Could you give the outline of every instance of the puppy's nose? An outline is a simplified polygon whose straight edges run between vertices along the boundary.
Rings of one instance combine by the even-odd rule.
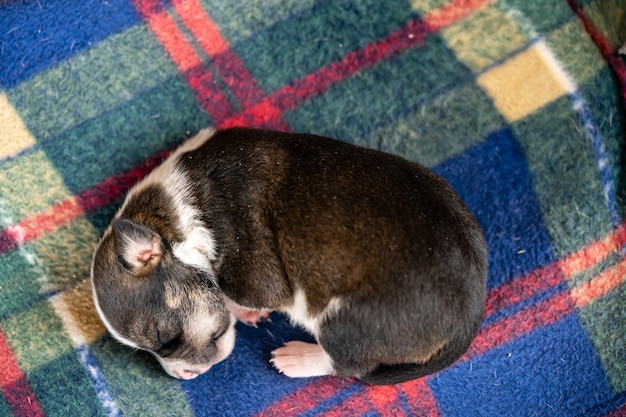
[[[204,366],[200,368],[191,370],[189,369],[170,369],[171,373],[174,376],[180,379],[186,380],[190,380],[195,378],[200,375],[208,371],[211,367],[211,365],[207,365],[209,366]]]
[[[178,372],[178,377],[181,379],[186,380],[190,380],[196,378],[200,373],[188,370],[183,370]]]

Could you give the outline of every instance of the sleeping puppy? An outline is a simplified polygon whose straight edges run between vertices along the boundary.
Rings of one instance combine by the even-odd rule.
[[[110,333],[123,344],[152,353],[171,376],[191,380],[228,356],[234,347],[236,318],[251,325],[268,317],[270,310],[284,313],[314,336],[317,343],[290,342],[272,352],[272,365],[289,377],[332,375],[357,378],[369,384],[392,384],[419,378],[449,366],[465,352],[477,331],[482,315],[486,289],[487,254],[484,236],[475,219],[446,182],[423,167],[396,156],[317,136],[235,128],[217,132],[205,130],[184,144],[130,192],[95,251],[91,272],[93,296],[99,315]]]

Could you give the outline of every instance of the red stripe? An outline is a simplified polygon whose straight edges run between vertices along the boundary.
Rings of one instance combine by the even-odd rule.
[[[622,223],[617,229],[601,240],[594,242],[554,263],[531,272],[526,275],[512,280],[490,291],[488,295],[485,310],[486,317],[500,310],[510,307],[556,286],[569,279],[574,275],[590,268],[617,251],[626,244],[626,223]],[[600,283],[597,278],[592,281],[596,284],[589,283],[585,284],[589,289],[599,287],[604,288],[608,286],[612,288],[620,282],[606,283]],[[578,294],[587,298],[598,298],[578,290]]]
[[[217,26],[202,6],[197,0],[174,0],[172,3],[175,10],[183,22],[190,30],[195,39],[210,57],[226,52],[230,47],[228,43]]]
[[[432,31],[440,29],[464,18],[473,12],[496,0],[454,0],[446,5],[429,13],[424,20],[428,24]]]
[[[353,384],[352,380],[330,377],[324,377],[315,380],[306,386],[295,391],[282,398],[281,400],[265,409],[258,414],[259,417],[290,416],[302,413],[313,408],[321,402],[337,394],[338,392],[347,388]]]
[[[54,230],[61,225],[68,223],[81,214],[83,213],[78,205],[76,197],[70,197],[70,198],[54,205],[44,212],[36,214],[30,217],[23,219],[20,223],[8,227],[0,232],[0,254],[9,252],[18,248],[22,243],[34,240]]]
[[[325,412],[321,413],[320,416],[329,417],[342,417],[348,415],[354,416],[358,415],[362,415],[374,409],[379,416],[401,417],[406,415],[401,408],[398,392],[398,386],[365,386],[364,390],[348,398]]]
[[[422,42],[428,33],[427,26],[423,22],[412,21],[409,25],[393,33],[384,39],[352,52],[345,56],[342,60],[334,62],[282,88],[274,93],[268,98],[245,110],[240,114],[225,120],[221,127],[225,128],[239,125],[255,118],[255,114],[264,113],[261,109],[269,107],[278,109],[284,112],[295,108],[302,102],[324,92],[337,83],[350,77],[366,68],[371,66],[387,58]]]
[[[604,417],[626,417],[626,404],[620,406],[618,406],[620,407],[604,415]]]
[[[224,120],[231,116],[234,112],[228,100],[221,90],[214,79],[213,75],[208,69],[203,66],[199,66],[190,70],[184,74],[186,81],[194,92],[197,101],[204,110],[209,114],[215,125],[220,124]]]
[[[406,415],[418,415],[428,417],[439,417],[441,413],[436,399],[426,382],[427,378],[390,386],[365,386],[363,390],[319,415],[326,417],[342,417],[346,415],[362,415],[372,410],[382,417],[400,417]],[[320,404],[325,399],[318,397],[316,402],[308,402],[304,410],[302,404],[293,400],[288,401],[282,400],[279,404],[287,405],[286,410],[269,409],[262,412],[260,416],[296,415],[311,409]],[[403,410],[403,403],[400,399],[400,392],[405,398],[404,403],[408,409]],[[331,396],[337,395],[337,391],[330,391]]]
[[[123,196],[127,191],[167,158],[171,152],[170,150],[165,150],[146,160],[140,165],[136,166],[129,170],[108,178],[96,186],[81,193],[76,197],[84,212],[88,213],[96,211],[105,206],[114,202]]]
[[[482,328],[470,347],[466,354],[462,357],[461,361],[465,361],[472,357],[480,355],[489,350],[509,342],[533,331],[558,321],[574,311],[574,304],[569,295],[569,291],[564,291],[550,298],[502,319],[491,325]]]
[[[579,272],[590,268],[602,260],[607,258],[610,254],[619,250],[622,246],[626,245],[626,222],[618,226],[618,228],[601,240],[594,242],[558,261],[557,265],[564,273],[569,278]]]
[[[365,414],[372,409],[371,405],[367,402],[367,391],[350,397],[328,410],[317,415],[327,417],[361,416]]]
[[[166,51],[196,95],[197,100],[205,111],[210,115],[216,125],[233,113],[231,106],[227,98],[220,89],[211,72],[203,65],[202,61],[191,44],[186,40],[185,36],[162,4],[157,0],[133,0],[135,7]]]
[[[271,99],[264,99],[259,103],[249,108],[237,115],[226,119],[217,126],[221,129],[224,129],[232,127],[243,126],[261,126],[269,129],[273,129],[285,131],[289,130],[280,125],[283,123],[279,121],[285,109],[275,105]]]
[[[255,119],[255,114],[264,113],[261,109],[269,107],[277,109],[282,112],[294,109],[302,102],[324,92],[334,85],[390,57],[422,43],[425,38],[433,32],[460,19],[491,2],[493,0],[457,0],[444,7],[433,12],[425,17],[424,21],[411,21],[404,27],[393,32],[386,37],[349,53],[342,59],[332,63],[282,88],[274,93],[268,98],[246,109],[241,113],[226,120],[219,126],[223,128],[241,125]]]
[[[245,67],[238,56],[232,51],[228,42],[222,35],[219,28],[197,0],[177,0],[172,4],[183,22],[191,32],[200,46],[214,60],[214,64],[221,77],[240,101],[243,107],[247,107],[261,100],[265,95],[254,78]]]
[[[566,276],[558,266],[554,263],[547,266],[535,270],[524,276],[516,278],[490,291],[487,297],[484,316],[487,317],[500,310],[508,308],[558,285],[566,280]]]
[[[54,205],[45,212],[36,214],[33,216],[25,219],[16,226],[7,228],[7,230],[14,238],[18,242],[32,241],[39,237],[56,229],[59,225],[68,223],[83,213],[82,209],[78,205],[76,197],[70,197],[70,198]]]
[[[624,259],[595,277],[591,280],[582,283],[571,290],[571,296],[577,308],[581,308],[593,301],[606,295],[620,286],[626,281],[626,259]]]
[[[0,388],[14,415],[19,416],[43,416],[44,413],[35,395],[10,348],[6,339],[4,332],[0,328]]]
[[[154,168],[168,155],[169,150],[147,160],[142,164],[118,175],[107,179],[93,188],[89,189],[78,195],[51,206],[49,210],[26,218],[17,224],[0,231],[0,254],[14,250],[22,243],[37,239],[63,225],[86,213],[96,211],[104,206],[112,203],[123,196],[128,190]]]
[[[376,410],[380,416],[401,417],[407,414],[402,410],[398,386],[377,386],[375,387],[367,387],[365,394],[365,398],[370,407],[367,408]]]
[[[406,396],[407,398],[407,404],[412,415],[416,416],[433,417],[438,417],[442,415],[435,397],[427,382],[428,378],[423,378],[418,380],[408,382],[399,385],[399,387]]]
[[[198,43],[212,60],[215,68],[224,82],[230,89],[239,101],[244,109],[253,107],[255,103],[262,102],[266,95],[240,59],[231,48],[228,42],[221,33],[218,26],[197,0],[176,0],[173,7],[183,22],[193,35]],[[282,112],[274,106],[258,106],[247,118],[242,118],[238,120],[237,126],[249,126],[262,127],[285,131],[290,129],[282,117]],[[226,115],[221,115],[216,122],[217,127],[222,127]]]

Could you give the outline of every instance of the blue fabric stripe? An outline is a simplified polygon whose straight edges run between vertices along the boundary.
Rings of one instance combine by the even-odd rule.
[[[77,355],[81,363],[85,368],[90,379],[97,393],[98,399],[102,405],[106,413],[110,417],[120,417],[123,415],[112,396],[110,392],[104,376],[101,372],[89,348],[85,343],[76,348]]]
[[[0,2],[0,31],[2,38],[2,56],[0,60],[0,85],[6,89],[11,89],[36,74],[90,47],[99,41],[140,21],[138,14],[128,0],[51,0],[47,1],[15,2]]]
[[[595,125],[593,117],[587,104],[579,92],[573,92],[570,97],[572,101],[574,109],[578,114],[585,130],[590,139],[593,149],[604,189],[605,196],[613,227],[618,227],[621,222],[618,206],[615,179],[611,171],[612,161],[609,160],[610,156],[606,149],[605,142],[597,126]]]

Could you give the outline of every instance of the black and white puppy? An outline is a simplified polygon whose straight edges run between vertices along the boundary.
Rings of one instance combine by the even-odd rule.
[[[94,301],[100,316],[110,333],[123,344],[153,353],[170,376],[192,379],[229,355],[235,343],[235,318],[252,324],[267,317],[270,310],[284,313],[314,336],[318,344],[291,341],[273,352],[273,365],[289,377],[332,375],[357,378],[370,384],[391,384],[419,378],[449,366],[466,351],[478,329],[483,310],[486,288],[487,254],[483,233],[473,216],[445,181],[418,164],[392,155],[317,136],[235,128],[222,131],[205,130],[181,146],[166,161],[132,189],[95,250],[91,273]]]

